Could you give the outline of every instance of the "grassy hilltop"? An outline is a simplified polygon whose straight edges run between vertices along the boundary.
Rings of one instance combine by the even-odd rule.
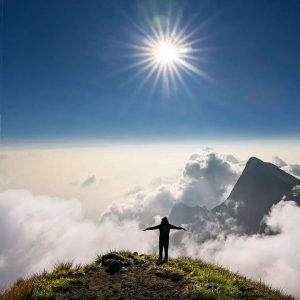
[[[188,258],[169,259],[168,264],[156,265],[157,257],[152,255],[142,255],[123,251],[98,257],[94,262],[88,265],[74,265],[70,263],[63,263],[56,266],[53,271],[34,275],[27,279],[17,281],[14,286],[0,295],[0,299],[74,299],[117,299],[121,300],[142,299],[240,299],[295,299],[259,282],[255,282],[218,266],[199,260]]]

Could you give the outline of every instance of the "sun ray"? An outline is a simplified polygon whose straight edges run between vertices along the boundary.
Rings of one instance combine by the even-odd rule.
[[[176,12],[169,9],[167,15],[154,14],[151,16],[148,11],[144,10],[143,19],[144,27],[138,25],[134,23],[135,27],[139,29],[138,32],[132,33],[136,42],[131,44],[126,43],[133,51],[129,56],[138,60],[128,68],[140,68],[139,72],[134,74],[140,76],[141,72],[145,74],[139,84],[139,89],[147,83],[152,83],[152,91],[160,84],[167,96],[171,94],[171,90],[178,90],[179,86],[185,89],[189,89],[186,83],[187,76],[198,77],[209,80],[209,76],[202,69],[200,65],[204,60],[205,52],[211,50],[203,45],[203,42],[211,36],[205,34],[199,35],[198,31],[207,25],[205,21],[195,28],[191,25],[197,17],[191,18],[184,24],[182,24],[183,16],[183,12]]]

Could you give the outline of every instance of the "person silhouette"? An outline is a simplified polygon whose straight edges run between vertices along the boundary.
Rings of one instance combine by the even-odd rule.
[[[160,233],[159,238],[159,261],[162,261],[163,248],[165,253],[165,257],[164,261],[166,262],[168,261],[168,257],[169,237],[169,233],[171,229],[183,230],[185,231],[187,230],[182,227],[178,227],[169,223],[167,217],[163,217],[161,220],[161,221],[160,225],[155,226],[144,229],[144,231],[150,230],[154,230],[159,229]]]

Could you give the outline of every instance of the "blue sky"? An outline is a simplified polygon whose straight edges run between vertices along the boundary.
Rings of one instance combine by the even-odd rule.
[[[2,90],[1,103],[2,125],[2,140],[7,141],[70,139],[126,139],[237,138],[270,137],[275,138],[299,136],[300,126],[299,82],[300,78],[300,1],[284,1],[170,1],[157,1],[154,9],[154,1],[79,1],[75,0],[31,1],[11,1],[5,2],[2,35]],[[204,24],[194,38],[209,36],[196,46],[206,48],[202,55],[205,61],[194,62],[213,80],[207,80],[200,77],[191,78],[183,74],[189,93],[180,85],[167,96],[158,85],[152,94],[153,83],[150,79],[143,87],[137,88],[147,73],[138,73],[139,68],[124,70],[137,59],[131,56],[133,49],[128,48],[125,44],[137,44],[136,35],[138,31],[134,24],[144,28],[146,14],[142,14],[143,8],[150,20],[156,15],[174,17],[168,7],[172,7],[174,13],[182,11],[181,27],[191,21],[186,33]]]

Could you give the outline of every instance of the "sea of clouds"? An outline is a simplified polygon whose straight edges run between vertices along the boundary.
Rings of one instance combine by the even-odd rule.
[[[193,154],[184,167],[181,176],[173,180],[157,180],[151,189],[134,188],[119,201],[112,203],[100,217],[98,222],[85,218],[83,204],[80,200],[55,198],[48,195],[34,195],[28,190],[5,190],[0,192],[0,283],[5,286],[18,278],[47,269],[52,269],[56,263],[73,260],[75,264],[93,261],[97,253],[102,253],[112,250],[126,249],[143,253],[152,253],[157,251],[157,232],[142,232],[143,227],[159,222],[161,217],[169,214],[173,206],[178,203],[205,206],[210,209],[225,200],[239,176],[245,164],[231,155],[223,155],[211,152],[202,154]],[[255,279],[260,280],[300,297],[300,257],[298,253],[300,246],[299,235],[300,207],[292,201],[279,201],[265,217],[265,224],[279,233],[275,235],[258,234],[250,236],[238,234],[225,234],[218,232],[218,238],[207,240],[199,245],[195,227],[184,233],[180,232],[180,243],[171,248],[171,256],[184,255],[206,259],[212,262],[219,263],[235,271]],[[297,173],[297,165],[288,165],[276,156],[274,162],[287,171]],[[297,194],[300,190],[295,188]]]

